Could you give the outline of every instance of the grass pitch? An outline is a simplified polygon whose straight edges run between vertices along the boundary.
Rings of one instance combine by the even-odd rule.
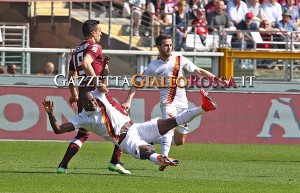
[[[146,193],[165,193],[169,192],[184,193],[189,192],[196,193],[205,192],[209,193],[213,192],[220,193],[226,192],[230,193],[239,192],[268,193],[272,192],[285,193],[300,193],[300,149],[298,145],[232,145],[210,144],[186,144],[180,147],[172,147],[170,157],[174,157],[180,160],[180,165],[176,167],[169,167],[165,172],[159,172],[157,166],[147,160],[143,161],[135,159],[123,153],[122,160],[125,164],[125,168],[133,172],[130,176],[108,171],[107,167],[114,144],[106,142],[88,142],[84,144],[81,150],[74,158],[69,165],[69,174],[56,174],[55,170],[66,149],[68,142],[40,142],[18,141],[0,141],[0,192],[18,193],[23,192],[53,192],[74,193],[91,192]],[[160,151],[158,145],[156,151]]]

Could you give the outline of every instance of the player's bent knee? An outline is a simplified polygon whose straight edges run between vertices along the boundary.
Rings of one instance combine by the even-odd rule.
[[[140,159],[146,160],[144,159],[149,159],[151,154],[155,153],[154,152],[151,147],[152,146],[146,145],[143,145],[139,146],[140,155]]]
[[[179,133],[177,130],[175,130],[174,135],[174,144],[177,146],[183,145],[185,142],[186,138],[186,134]]]
[[[184,144],[185,143],[185,139],[176,139],[178,140],[174,139],[174,142],[176,146],[180,146]]]

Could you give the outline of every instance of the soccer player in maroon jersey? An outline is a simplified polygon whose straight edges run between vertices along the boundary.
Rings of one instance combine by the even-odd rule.
[[[107,93],[108,90],[105,83],[104,79],[98,83],[96,78],[93,78],[93,85],[89,85],[89,80],[87,76],[99,77],[102,76],[107,76],[109,71],[108,64],[111,57],[107,56],[103,60],[102,51],[102,47],[99,43],[102,35],[101,31],[100,22],[97,20],[88,20],[83,23],[82,30],[85,39],[73,52],[72,57],[69,63],[69,74],[68,78],[70,79],[72,77],[74,81],[79,76],[83,76],[86,78],[84,80],[78,88],[78,93],[83,92],[95,90],[97,83],[99,84],[97,87],[100,92]],[[57,173],[66,173],[68,164],[72,158],[79,150],[84,142],[89,138],[90,132],[80,127],[76,136],[72,139],[62,160],[57,169]],[[108,166],[109,170],[118,172],[124,174],[130,174],[130,171],[124,169],[120,162],[121,151],[119,147],[115,145],[114,151],[110,162]],[[77,106],[78,96],[77,90],[73,84],[69,84],[69,87],[71,95],[69,101],[72,106]],[[114,107],[122,112],[126,113],[122,107],[112,99],[112,97],[106,94],[110,102]],[[78,103],[78,113],[82,112],[82,106]]]

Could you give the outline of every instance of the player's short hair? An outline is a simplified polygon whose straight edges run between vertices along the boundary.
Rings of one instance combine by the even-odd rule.
[[[99,20],[88,20],[84,22],[82,28],[82,30],[84,37],[89,37],[91,32],[95,30],[97,25],[101,23],[100,22]]]
[[[88,100],[88,94],[92,92],[88,91],[82,90],[84,91],[80,91],[79,94],[78,102],[83,106],[84,102]]]
[[[170,35],[162,34],[158,36],[157,36],[155,40],[156,46],[161,46],[163,40],[170,39],[172,39],[172,36]]]

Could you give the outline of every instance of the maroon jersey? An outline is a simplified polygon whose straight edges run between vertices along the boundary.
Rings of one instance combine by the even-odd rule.
[[[88,54],[93,58],[92,67],[94,69],[96,76],[100,76],[101,73],[103,69],[103,64],[102,47],[101,45],[90,40],[84,40],[73,52],[72,57],[69,63],[69,70],[72,71],[77,71],[78,76],[84,76],[86,80],[82,82],[80,88],[79,86],[78,91],[85,90],[91,91],[95,89],[95,85],[91,83],[92,86],[86,86],[90,80],[86,78],[86,74],[82,68],[81,63],[85,55]]]

